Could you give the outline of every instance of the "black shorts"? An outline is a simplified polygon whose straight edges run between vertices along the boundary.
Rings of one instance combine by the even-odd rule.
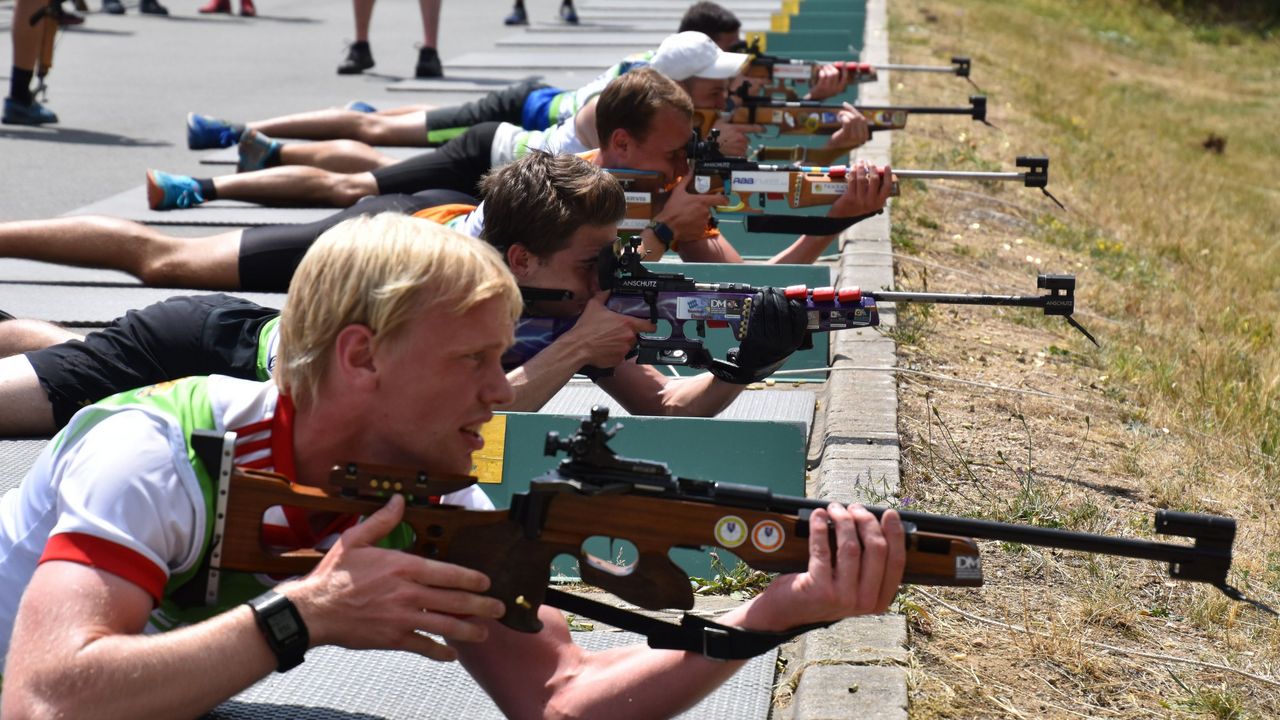
[[[429,110],[426,114],[426,128],[429,140],[443,142],[453,137],[452,131],[461,134],[465,129],[487,122],[505,122],[521,126],[524,119],[524,107],[530,93],[550,86],[531,80],[526,80],[497,91],[489,93],[479,99],[457,106]]]
[[[469,195],[447,190],[432,190],[410,195],[395,194],[366,197],[353,206],[319,221],[303,225],[282,225],[253,227],[245,230],[241,237],[238,262],[240,287],[244,291],[267,292],[285,292],[298,265],[307,250],[323,232],[349,218],[386,212],[410,214],[426,208],[452,203],[477,204],[477,200]]]
[[[380,195],[396,193],[410,194],[430,189],[446,189],[469,194],[477,194],[479,181],[491,166],[491,151],[499,122],[486,122],[472,127],[434,152],[421,154],[397,163],[372,170]]]
[[[52,404],[56,426],[62,428],[79,409],[112,394],[193,375],[220,374],[258,380],[258,340],[263,324],[278,315],[280,311],[224,294],[174,297],[128,313],[102,330],[91,333],[82,341],[70,341],[25,354]]]

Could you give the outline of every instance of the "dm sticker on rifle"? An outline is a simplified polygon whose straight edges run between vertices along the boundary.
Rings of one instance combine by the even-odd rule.
[[[957,555],[955,559],[955,575],[956,579],[982,579],[981,557],[977,555]]]
[[[715,525],[714,534],[715,540],[718,545],[727,549],[731,549],[737,547],[746,541],[747,533],[747,525],[741,517],[730,515],[721,518]]]
[[[777,551],[783,544],[785,535],[781,524],[773,520],[762,520],[753,527],[751,534],[752,543],[760,552],[771,553]]]

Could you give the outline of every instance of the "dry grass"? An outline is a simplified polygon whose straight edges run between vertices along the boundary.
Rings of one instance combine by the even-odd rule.
[[[907,184],[893,212],[900,288],[1033,293],[1035,272],[1075,272],[1081,281],[1077,316],[1104,344],[1098,351],[1060,322],[1016,311],[938,309],[910,312],[896,332],[903,364],[957,377],[1053,393],[1056,400],[907,377],[900,385],[904,491],[925,510],[1148,538],[1154,508],[1222,513],[1241,519],[1233,581],[1272,604],[1280,600],[1280,539],[1272,529],[1280,480],[1280,181],[1273,170],[1280,155],[1280,44],[1236,30],[1188,27],[1149,4],[1077,0],[900,0],[891,5],[891,44],[898,62],[944,62],[953,54],[970,54],[999,131],[944,118],[912,117],[909,131],[895,136],[895,166],[1010,169],[1015,154],[1050,155],[1050,187],[1069,209],[1064,213],[1030,190],[1006,186]],[[988,586],[980,590],[915,590],[908,593],[917,666],[912,674],[912,715],[918,718],[1033,717],[1280,717],[1280,624],[1203,586],[1172,582],[1154,565],[989,543],[985,550]],[[894,101],[953,104],[970,91],[954,77],[901,74],[894,78]],[[1222,154],[1203,147],[1210,135],[1227,140]]]

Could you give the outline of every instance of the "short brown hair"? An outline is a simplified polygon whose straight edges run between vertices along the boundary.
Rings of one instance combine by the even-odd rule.
[[[489,298],[501,298],[515,321],[522,309],[522,300],[515,279],[496,252],[485,243],[430,222],[395,213],[350,218],[323,233],[306,253],[293,277],[280,322],[280,346],[274,376],[281,391],[303,407],[315,401],[330,361],[335,340],[344,327],[361,323],[377,333],[376,343],[395,343],[410,320],[423,313],[436,312],[460,315]]]
[[[674,109],[691,118],[694,111],[693,104],[688,94],[679,84],[652,68],[640,68],[626,73],[609,83],[597,101],[596,112],[597,135],[600,143],[603,148],[616,129],[623,129],[640,142],[646,138],[655,117],[662,108]]]
[[[556,155],[534,150],[512,163],[488,173],[481,182],[481,191],[486,205],[482,238],[502,251],[516,243],[524,246],[535,256],[544,259],[567,246],[569,238],[583,225],[615,225],[624,217],[626,210],[624,193],[617,180],[602,169],[575,155]]]

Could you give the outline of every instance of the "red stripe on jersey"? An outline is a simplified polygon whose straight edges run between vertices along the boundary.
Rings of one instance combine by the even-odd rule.
[[[142,588],[159,604],[168,578],[166,570],[134,550],[105,539],[81,533],[60,533],[49,538],[39,562],[56,561],[68,561],[88,566],[114,574]]]
[[[292,482],[297,481],[293,440],[293,423],[295,411],[294,405],[288,396],[281,394],[278,398],[276,410],[272,417],[270,438],[273,463],[275,471],[285,476]]]

